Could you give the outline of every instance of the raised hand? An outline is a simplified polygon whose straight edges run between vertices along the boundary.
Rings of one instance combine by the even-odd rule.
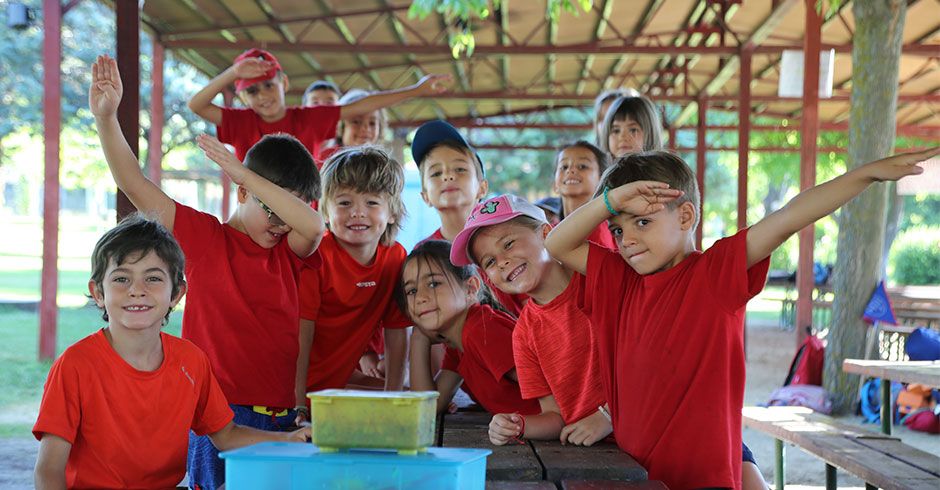
[[[874,181],[895,181],[907,176],[921,174],[925,170],[917,164],[922,162],[936,155],[940,154],[940,147],[937,147],[917,152],[902,153],[871,162],[858,169],[863,172]]]
[[[105,55],[100,55],[92,66],[92,81],[89,91],[89,107],[94,116],[100,118],[115,115],[123,94],[123,87],[115,59]]]
[[[260,58],[246,58],[233,65],[234,72],[237,78],[244,79],[249,79],[259,77],[263,75],[274,66],[273,62]]]
[[[449,74],[430,74],[423,77],[416,85],[416,96],[424,96],[440,94],[448,90],[447,84],[451,82],[454,78]]]
[[[234,154],[229,151],[219,140],[212,136],[206,134],[202,134],[196,137],[198,145],[204,152],[206,156],[217,164],[231,179],[237,185],[243,185],[247,170],[237,158]]]
[[[608,197],[611,206],[618,211],[637,216],[652,214],[665,208],[666,204],[682,196],[684,191],[669,188],[669,184],[652,181],[635,181],[608,191]]]

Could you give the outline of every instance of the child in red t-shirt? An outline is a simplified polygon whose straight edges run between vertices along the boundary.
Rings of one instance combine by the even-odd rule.
[[[386,363],[385,390],[398,390],[402,388],[409,321],[399,309],[392,296],[406,255],[404,248],[394,240],[405,212],[401,196],[404,184],[403,167],[378,147],[364,146],[344,149],[331,158],[323,170],[324,192],[321,207],[330,228],[319,248],[324,264],[320,270],[305,270],[301,276],[300,339],[301,349],[296,368],[295,395],[298,407],[306,405],[306,392],[345,387],[376,329],[384,327]]]
[[[319,175],[307,149],[290,135],[268,135],[248,151],[244,165],[217,140],[202,134],[198,143],[209,158],[215,161],[237,186],[238,205],[225,224],[213,216],[175,202],[142,174],[138,160],[128,148],[115,114],[122,95],[122,85],[115,61],[103,55],[95,62],[89,101],[105,156],[117,186],[140,211],[154,215],[176,237],[186,256],[186,276],[189,290],[181,334],[204,351],[238,423],[266,429],[283,429],[293,425],[293,382],[298,352],[298,302],[297,281],[305,263],[316,267],[318,257],[314,252],[326,229],[320,216],[308,203],[319,194]],[[224,482],[224,463],[207,437],[192,436],[188,465],[190,481],[204,488],[215,488]]]
[[[580,140],[573,143],[563,146],[557,155],[553,190],[561,196],[562,203],[560,216],[562,220],[576,209],[588,202],[593,196],[601,176],[608,166],[609,158],[607,154],[594,145],[584,140]],[[605,225],[600,224],[587,239],[608,248],[615,249],[613,237]]]
[[[431,240],[420,243],[409,255],[404,266],[400,286],[395,293],[400,306],[412,319],[418,334],[413,336],[410,348],[411,390],[437,390],[442,394],[438,399],[438,413],[446,410],[462,381],[475,400],[491,413],[517,413],[528,415],[539,413],[539,403],[534,400],[522,400],[512,352],[512,336],[515,320],[498,307],[473,265],[455,266],[449,262],[451,243],[441,240]],[[431,345],[439,343],[447,345],[442,368],[434,378],[430,354]]]
[[[450,261],[456,265],[476,264],[488,277],[493,285],[506,293],[527,295],[529,299],[522,311],[513,333],[513,351],[522,396],[527,399],[538,399],[542,413],[523,417],[516,413],[497,413],[490,422],[489,439],[495,444],[504,444],[514,437],[541,439],[559,438],[563,443],[590,445],[610,434],[611,426],[605,412],[598,357],[592,343],[589,321],[577,307],[577,298],[586,292],[583,287],[583,278],[550,258],[544,247],[544,238],[551,228],[542,210],[521,198],[509,194],[488,199],[474,208],[463,230],[455,238]]]
[[[188,107],[203,119],[216,125],[219,138],[222,142],[233,145],[238,159],[243,160],[248,149],[266,134],[287,133],[297,137],[314,156],[318,156],[321,142],[333,137],[339,120],[369,113],[413,97],[434,95],[445,90],[444,82],[451,79],[450,75],[427,75],[416,84],[402,89],[379,92],[347,105],[323,105],[311,107],[287,107],[285,101],[285,93],[289,86],[288,78],[273,54],[261,49],[250,49],[235,58],[234,64],[212,80],[189,101]],[[212,100],[232,83],[245,108],[224,108],[213,104]]]
[[[803,192],[779,210],[733,236],[720,240],[704,253],[695,250],[694,232],[698,223],[699,196],[694,175],[682,158],[660,151],[632,154],[619,160],[602,178],[599,195],[552,230],[545,244],[555,258],[586,275],[586,284],[595,293],[581,302],[591,318],[605,369],[603,374],[618,444],[647,468],[651,479],[662,479],[669,488],[742,487],[741,420],[745,377],[743,330],[746,303],[764,287],[771,252],[793,234],[840,207],[876,181],[893,180],[922,172],[915,164],[940,152],[940,148],[922,152],[899,155],[863,165],[833,180]],[[585,242],[588,233],[606,219],[618,243],[618,253]]]
[[[186,291],[183,252],[168,230],[158,223],[136,214],[126,218],[98,241],[92,255],[92,272],[88,290],[109,325],[72,345],[57,359],[50,370],[33,434],[41,443],[35,468],[36,488],[165,488],[177,486],[185,474],[189,430],[207,435],[218,449],[226,450],[267,440],[304,442],[310,428],[289,433],[261,431],[237,424],[203,352],[192,343],[160,332],[171,311]]]

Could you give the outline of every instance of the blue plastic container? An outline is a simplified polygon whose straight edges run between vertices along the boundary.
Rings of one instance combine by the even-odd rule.
[[[393,451],[369,450],[351,450],[344,452],[324,453],[312,444],[267,442],[222,453],[221,457],[226,460],[226,488],[230,490],[249,489],[253,490],[322,489],[369,490],[376,489],[481,490],[485,489],[486,456],[492,453],[488,449],[428,448],[427,452],[415,455],[399,455]]]

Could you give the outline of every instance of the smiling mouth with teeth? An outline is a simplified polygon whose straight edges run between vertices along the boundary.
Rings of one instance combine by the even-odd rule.
[[[123,309],[130,311],[145,311],[151,309],[151,307],[147,306],[128,306]]]
[[[512,281],[516,278],[523,273],[526,267],[526,264],[522,264],[513,270],[507,277],[507,281],[511,282]]]

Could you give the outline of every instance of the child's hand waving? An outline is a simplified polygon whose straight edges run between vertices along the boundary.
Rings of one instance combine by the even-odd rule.
[[[675,189],[671,189],[667,183],[651,181],[635,181],[611,190],[607,191],[607,198],[611,206],[619,212],[627,213],[636,216],[648,215],[664,209],[666,204],[682,196],[683,191]]]
[[[212,136],[206,134],[202,134],[197,137],[198,146],[202,149],[207,157],[217,163],[222,170],[227,174],[236,185],[243,185],[247,170],[242,164],[219,140]]]
[[[89,107],[95,117],[108,117],[115,114],[123,94],[123,89],[121,80],[115,60],[107,55],[100,55],[92,67],[92,81],[89,91]]]
[[[925,170],[917,164],[939,154],[940,154],[940,147],[936,147],[929,149],[917,152],[902,153],[871,162],[864,166],[864,171],[872,180],[877,182],[884,181],[895,181],[907,176],[920,174]]]
[[[448,90],[446,84],[452,81],[452,76],[448,74],[430,74],[423,77],[416,85],[416,96],[426,96],[439,94]]]

